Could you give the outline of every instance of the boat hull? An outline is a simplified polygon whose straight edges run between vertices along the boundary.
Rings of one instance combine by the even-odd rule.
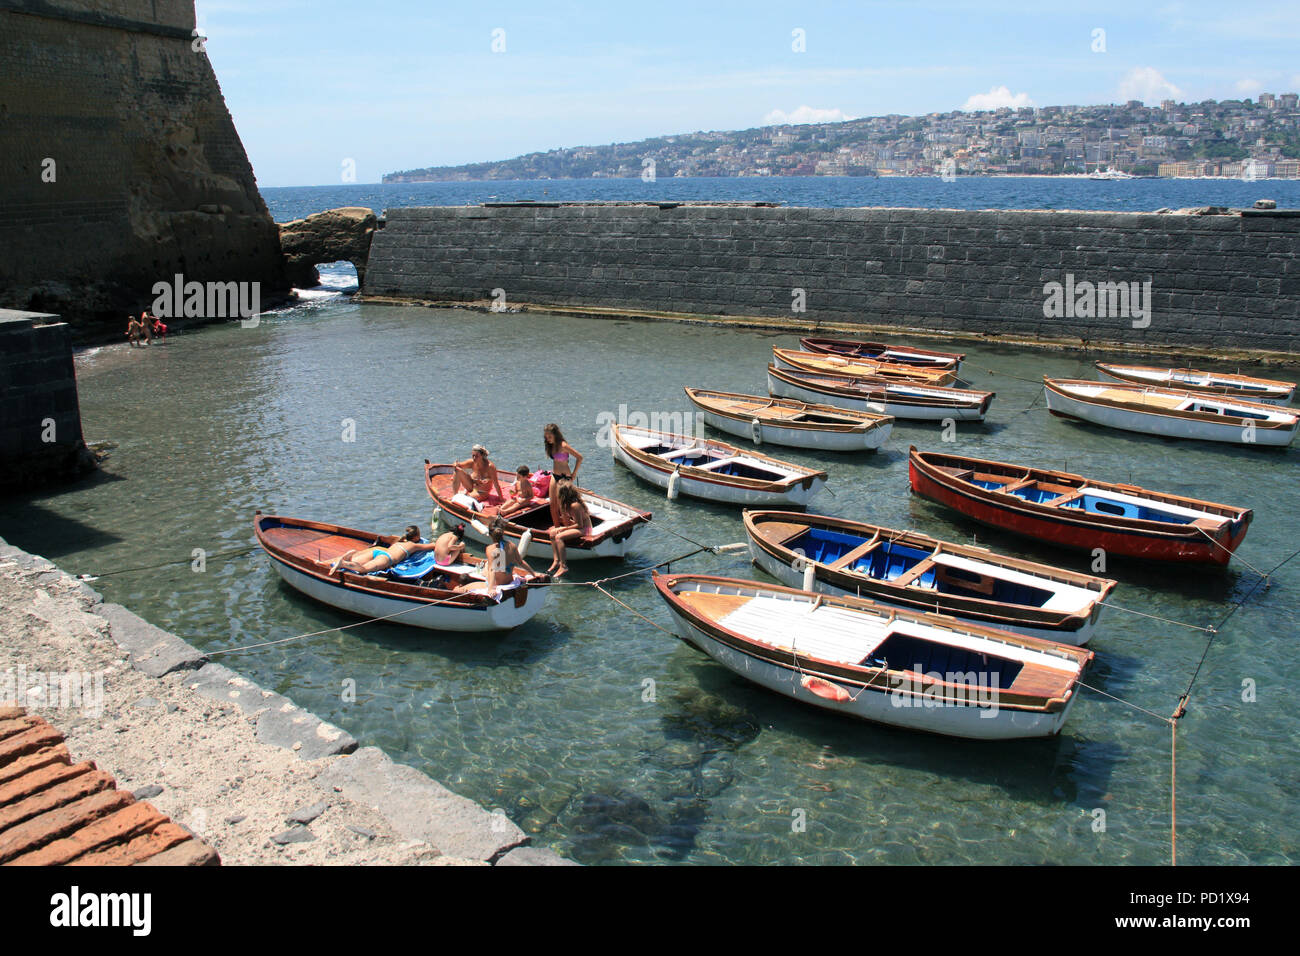
[[[676,486],[678,493],[701,499],[749,507],[770,507],[784,505],[806,507],[824,485],[824,479],[816,476],[803,483],[796,483],[778,491],[770,491],[741,487],[719,480],[710,480],[679,473]],[[655,467],[629,454],[620,443],[615,441],[613,451],[615,460],[627,467],[637,477],[666,490],[674,473],[669,467]]]
[[[852,394],[836,389],[823,389],[812,383],[800,383],[789,378],[777,376],[768,371],[768,391],[773,396],[829,405],[847,410],[888,415],[898,419],[938,421],[946,419],[961,421],[983,421],[987,415],[988,401],[967,406],[929,405],[890,401],[888,392],[883,392],[883,399]],[[786,369],[793,372],[807,371],[798,369]]]
[[[858,433],[842,433],[785,427],[769,422],[761,422],[757,425],[702,408],[700,414],[709,426],[729,434],[754,441],[755,427],[761,440],[758,444],[773,444],[811,450],[845,452],[876,451],[884,444],[892,430],[892,424],[887,424]]]
[[[272,554],[272,564],[283,581],[300,593],[340,610],[368,618],[390,617],[391,622],[432,630],[472,633],[506,631],[522,625],[539,613],[546,604],[550,589],[533,587],[525,590],[523,604],[518,606],[512,598],[496,604],[471,607],[424,603],[361,591],[301,571]]]
[[[1126,530],[1108,528],[1084,521],[1074,520],[1063,512],[1045,515],[986,499],[939,481],[909,459],[909,482],[913,493],[951,508],[980,523],[1063,547],[1091,551],[1099,548],[1108,554],[1164,562],[1226,565],[1248,531],[1249,520],[1232,522],[1227,533],[1216,538],[1204,533],[1186,536],[1156,535],[1136,529]]]
[[[997,627],[1030,637],[1078,646],[1086,645],[1093,635],[1100,615],[1100,607],[1091,615],[1082,626],[1075,629],[1038,626],[1020,622],[992,621],[986,617],[965,615],[949,607],[935,607],[919,608],[916,603],[891,598],[889,589],[861,587],[851,588],[839,586],[828,580],[822,568],[818,567],[814,574],[814,590],[820,593],[866,598],[884,604],[909,610],[925,610],[950,616],[963,623],[987,627]],[[751,535],[748,540],[751,559],[755,565],[788,587],[803,588],[804,572],[764,549]]]
[[[1291,444],[1296,434],[1296,428],[1244,428],[1238,421],[1213,422],[1092,402],[1046,387],[1047,407],[1052,414],[1110,428],[1171,438],[1210,441],[1223,443],[1283,447]]]
[[[856,686],[844,680],[828,680],[810,676],[808,670],[781,665],[742,650],[717,638],[711,631],[698,626],[670,605],[675,633],[683,640],[738,676],[791,699],[842,715],[881,724],[958,738],[990,740],[1047,737],[1059,733],[1078,695],[1074,694],[1059,711],[1044,713],[990,707],[925,704],[886,686]],[[824,688],[828,685],[845,690],[844,699],[836,699],[814,692],[814,687]]]
[[[1294,388],[1287,388],[1281,385],[1262,389],[1240,388],[1225,384],[1198,384],[1185,380],[1175,380],[1171,378],[1126,371],[1121,367],[1113,368],[1097,361],[1096,367],[1102,380],[1164,388],[1171,388],[1191,392],[1282,407],[1290,405],[1294,396]]]

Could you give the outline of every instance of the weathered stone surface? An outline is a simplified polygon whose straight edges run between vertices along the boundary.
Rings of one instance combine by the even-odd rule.
[[[314,841],[316,837],[310,830],[305,827],[297,827],[274,835],[270,838],[272,842],[281,845],[310,842]]]
[[[448,856],[489,861],[524,843],[527,836],[504,815],[490,813],[472,801],[456,794],[411,767],[395,763],[378,748],[364,747],[345,759],[337,761],[317,778],[319,785],[338,791],[348,798],[374,807],[389,820],[402,838],[429,843]]]
[[[305,825],[310,823],[322,815],[328,808],[327,802],[319,802],[308,806],[300,808],[286,817],[286,822]]]
[[[655,315],[750,316],[778,329],[787,320],[1076,342],[1113,343],[1138,348],[1170,346],[1221,347],[1227,332],[1236,348],[1300,352],[1300,272],[1300,220],[1289,211],[1201,207],[1176,214],[1088,212],[774,208],[754,206],[578,204],[389,209],[373,239],[363,295],[433,302],[492,302],[492,289],[504,290],[504,304]],[[1058,319],[1044,316],[1045,283],[1064,282],[1068,273],[1077,281],[1151,283],[1153,306],[1148,327],[1134,328],[1131,314]],[[796,288],[805,292],[807,312],[790,311]]]
[[[357,749],[357,741],[343,730],[298,707],[285,698],[273,695],[278,701],[278,706],[270,707],[259,716],[257,722],[257,737],[259,741],[276,745],[294,751],[304,760],[351,753]]]
[[[548,849],[523,846],[509,851],[497,861],[496,866],[575,866],[580,865],[564,858]]]
[[[111,636],[116,643],[131,654],[132,665],[149,676],[157,678],[174,671],[197,669],[206,659],[203,654],[178,637],[155,627],[120,605],[109,603],[94,607],[93,612],[109,621]]]
[[[279,225],[281,246],[286,259],[286,267],[290,282],[297,287],[309,287],[319,284],[319,276],[315,268],[317,264],[348,260],[356,268],[359,282],[364,282],[372,237],[377,227],[377,217],[371,209],[363,207],[341,207]]]
[[[0,5],[0,150],[7,174],[0,178],[0,249],[5,250],[0,306],[59,313],[80,332],[121,341],[126,313],[152,309],[154,284],[182,273],[187,281],[259,282],[263,304],[287,292],[277,230],[263,201],[206,52],[194,46],[195,13],[192,0],[43,0]]]

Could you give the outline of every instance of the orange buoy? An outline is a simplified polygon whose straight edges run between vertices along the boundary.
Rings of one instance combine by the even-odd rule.
[[[801,685],[810,692],[824,699],[840,703],[848,702],[851,698],[848,692],[841,687],[828,681],[806,674],[801,681]]]

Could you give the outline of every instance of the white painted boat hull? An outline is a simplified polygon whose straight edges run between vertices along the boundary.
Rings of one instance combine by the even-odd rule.
[[[758,426],[763,443],[814,450],[845,452],[868,451],[878,450],[888,438],[892,430],[892,422],[868,430],[864,433],[841,433],[784,427],[769,423],[760,422]],[[753,423],[739,421],[708,410],[700,410],[704,420],[708,425],[721,431],[753,441]]]
[[[958,421],[983,421],[985,417],[979,406],[960,408],[903,404],[887,401],[877,401],[825,392],[792,384],[768,373],[768,392],[775,397],[796,399],[810,403],[829,405],[848,410],[893,416],[897,419],[937,421],[947,419]]]
[[[1253,441],[1247,440],[1247,430],[1237,423],[1201,421],[1156,413],[1101,405],[1057,393],[1051,389],[1046,389],[1048,410],[1091,423],[1122,430],[1173,438],[1213,441],[1234,444],[1285,447],[1295,439],[1296,427],[1284,430],[1258,428],[1251,430]]]
[[[498,604],[472,608],[443,605],[421,605],[415,602],[358,591],[311,576],[285,564],[272,556],[272,563],[282,579],[291,587],[312,598],[335,608],[367,618],[375,618],[398,614],[390,619],[394,623],[440,631],[471,632],[486,632],[510,630],[528,621],[543,609],[549,597],[549,588],[528,588],[523,606],[517,608],[512,597]]]
[[[1233,399],[1282,407],[1290,406],[1294,396],[1293,393],[1281,397],[1265,395],[1247,390],[1225,389],[1221,392],[1211,393],[1216,397]],[[1173,381],[1152,376],[1147,383],[1154,387],[1172,389],[1184,388],[1186,383],[1179,381]],[[1133,380],[1114,375],[1104,369],[1097,368],[1099,380],[1116,382],[1127,385],[1134,384]]]
[[[726,484],[702,481],[680,473],[677,482],[677,493],[697,498],[750,507],[772,507],[782,505],[806,507],[824,485],[824,479],[814,478],[806,490],[801,484],[796,484],[782,492],[771,492],[738,487]],[[626,467],[636,476],[661,488],[667,488],[672,474],[651,467],[627,454],[616,442],[613,451],[615,459]]]
[[[1078,695],[1077,690],[1060,712],[1044,714],[986,706],[940,705],[933,700],[928,707],[914,696],[886,689],[876,690],[845,685],[851,699],[842,702],[825,699],[802,686],[802,673],[752,656],[716,640],[673,612],[673,625],[678,636],[736,674],[787,697],[833,712],[891,726],[961,738],[994,740],[1052,736],[1060,731]]]
[[[1077,646],[1086,645],[1093,635],[1100,613],[1093,616],[1081,629],[1074,631],[1034,627],[1026,625],[1008,626],[996,625],[984,620],[959,615],[940,609],[935,612],[944,614],[964,623],[984,627],[998,627],[1021,635]],[[803,588],[804,574],[779,560],[756,545],[753,539],[749,537],[748,544],[753,563],[762,570],[785,585],[799,589]],[[887,600],[877,594],[865,595],[839,587],[814,577],[814,592],[855,597],[867,597],[879,603],[915,611],[912,607]]]

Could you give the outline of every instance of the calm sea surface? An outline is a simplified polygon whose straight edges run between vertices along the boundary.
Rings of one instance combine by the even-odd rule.
[[[1085,690],[1059,739],[989,744],[932,738],[825,715],[756,688],[585,587],[564,587],[531,623],[503,637],[444,636],[390,624],[368,625],[218,659],[487,806],[501,808],[535,840],[585,863],[1161,863],[1169,860],[1169,727],[1135,709]],[[283,587],[262,554],[210,558],[204,574],[190,570],[192,548],[215,554],[249,546],[255,508],[383,531],[429,522],[431,506],[421,483],[421,460],[446,461],[482,441],[502,467],[543,464],[542,425],[555,420],[586,458],[584,484],[655,512],[653,525],[629,563],[574,567],[577,581],[609,576],[690,551],[670,530],[716,545],[744,540],[737,512],[684,498],[672,503],[622,469],[595,443],[603,412],[686,413],[685,384],[761,393],[770,346],[794,344],[794,336],[649,323],[360,305],[328,290],[247,330],[233,324],[173,337],[165,347],[88,349],[77,360],[85,438],[118,443],[102,476],[61,491],[0,502],[0,535],[77,573],[103,574],[95,588],[210,652],[353,623]],[[1043,374],[1086,377],[1093,357],[969,347],[965,378],[998,394],[988,424],[961,427],[954,448],[963,453],[1050,466],[1255,508],[1256,523],[1229,570],[1204,573],[1112,565],[1116,604],[1175,621],[1212,625],[1259,580],[1246,564],[1268,570],[1300,545],[1297,449],[1280,452],[1164,441],[1068,424],[1045,413],[1036,381]],[[1289,692],[1300,680],[1297,630],[1300,557],[1234,615],[1210,650],[1178,737],[1179,862],[1204,864],[1297,862],[1296,751],[1300,719]],[[1085,558],[986,531],[906,492],[906,446],[939,447],[939,425],[901,423],[881,454],[819,458],[791,449],[774,453],[830,471],[820,510],[959,540],[1086,570]],[[1096,639],[1089,684],[1159,714],[1171,713],[1204,648],[1204,633],[1111,609]],[[303,192],[325,207],[368,200],[314,190],[268,190],[278,219],[311,211]],[[643,578],[618,581],[617,596],[663,627],[669,616]],[[673,568],[754,577],[744,555],[696,556]],[[1269,182],[1230,202],[1283,193]],[[355,441],[343,441],[345,418],[355,421]],[[1153,206],[1227,200],[1185,197]],[[169,561],[173,567],[108,574]],[[1268,373],[1295,379],[1300,367]]]

